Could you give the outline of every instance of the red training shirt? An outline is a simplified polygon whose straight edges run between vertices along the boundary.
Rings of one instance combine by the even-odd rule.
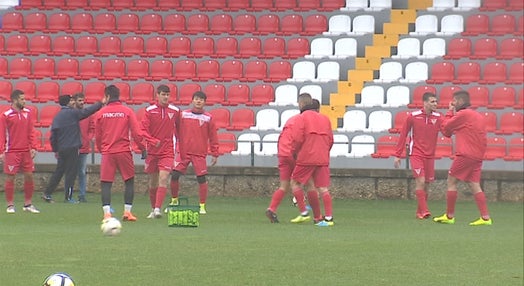
[[[154,145],[148,144],[147,147],[148,154],[155,155],[170,155],[174,156],[174,152],[175,144],[178,132],[177,129],[179,124],[180,112],[179,108],[170,104],[166,106],[163,106],[158,103],[146,108],[146,112],[141,122],[141,130],[160,140],[161,143],[159,147],[155,147]]]
[[[401,157],[405,149],[406,140],[409,132],[410,139],[409,148],[409,155],[427,158],[434,158],[438,136],[443,119],[441,114],[437,112],[433,112],[428,115],[423,109],[411,112],[404,123],[396,148],[395,157]]]
[[[485,124],[483,116],[479,113],[471,109],[467,108],[457,111],[454,115],[453,111],[448,111],[442,124],[442,132],[445,136],[450,137],[455,133],[455,154],[458,156],[462,156],[477,160],[483,160],[487,145],[487,134],[485,128]]]
[[[178,138],[179,148],[181,154],[189,154],[203,156],[207,156],[209,147],[210,154],[215,157],[218,157],[218,151],[219,147],[218,140],[217,129],[211,114],[206,112],[199,113],[191,109],[183,110],[180,116],[180,125],[179,130],[180,138]]]
[[[34,125],[32,119],[32,114],[28,108],[24,108],[19,111],[11,107],[11,108],[0,115],[0,154],[7,152],[25,152],[33,149],[37,149],[37,142],[36,142]]]

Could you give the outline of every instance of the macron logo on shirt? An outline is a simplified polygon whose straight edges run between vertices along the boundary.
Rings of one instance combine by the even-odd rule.
[[[107,112],[109,113],[104,113],[102,114],[102,118],[121,118],[125,117],[125,113],[121,112]]]

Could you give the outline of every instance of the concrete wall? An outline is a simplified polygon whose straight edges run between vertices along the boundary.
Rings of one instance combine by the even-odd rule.
[[[393,199],[408,200],[414,198],[414,182],[411,177],[411,172],[406,170],[384,169],[332,169],[332,181],[331,192],[335,198],[362,199]],[[244,167],[214,167],[209,169],[209,182],[210,196],[233,197],[269,197],[278,186],[278,170],[274,168]],[[489,201],[524,202],[524,176],[523,172],[499,171],[484,171],[482,175],[482,185]],[[429,193],[429,200],[445,200],[447,170],[438,170],[436,174],[437,179],[433,184]],[[56,165],[37,165],[35,175],[35,192],[41,192],[45,187]],[[190,169],[188,174],[181,179],[181,193],[190,196],[198,196],[197,182]],[[89,165],[88,170],[88,192],[99,192],[99,183],[98,179],[99,165]],[[137,166],[135,183],[136,193],[146,193],[148,176],[143,173],[143,166]],[[466,184],[460,183],[458,200],[473,200],[472,195],[469,191]],[[114,192],[123,192],[123,183],[119,176],[112,187]],[[23,178],[19,174],[16,186],[21,191]],[[58,199],[62,193],[62,185],[56,195]],[[0,183],[2,187],[5,176],[0,176]]]

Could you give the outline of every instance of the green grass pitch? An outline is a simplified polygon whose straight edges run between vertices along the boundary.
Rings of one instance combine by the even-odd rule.
[[[149,211],[148,196],[136,194],[133,211],[140,219],[134,223],[124,222],[121,235],[114,237],[104,237],[99,228],[102,215],[99,195],[90,193],[87,204],[72,205],[62,203],[44,204],[35,193],[35,203],[43,213],[31,214],[22,212],[22,194],[17,192],[17,213],[13,215],[0,211],[0,285],[39,285],[47,275],[56,272],[68,272],[79,286],[124,285],[386,285],[523,285],[524,254],[523,203],[488,203],[495,224],[488,227],[471,227],[466,224],[479,216],[474,202],[459,202],[456,206],[456,225],[441,225],[428,220],[421,221],[414,218],[416,203],[412,201],[370,201],[334,200],[335,227],[319,228],[310,223],[295,225],[288,221],[298,214],[287,198],[277,211],[281,224],[270,224],[264,213],[270,198],[209,198],[208,203],[208,215],[201,216],[199,228],[172,228],[167,226],[167,218],[149,220],[145,218]],[[120,218],[123,208],[121,194],[113,194],[113,203],[116,217]],[[429,206],[435,216],[442,214],[446,203],[431,201]]]

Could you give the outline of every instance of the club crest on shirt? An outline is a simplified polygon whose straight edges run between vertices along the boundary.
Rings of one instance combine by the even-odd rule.
[[[172,119],[174,115],[174,113],[168,113],[169,120],[170,119]]]
[[[421,172],[421,170],[419,167],[418,169],[414,169],[415,172],[418,176]]]
[[[14,169],[14,165],[8,165],[8,170],[12,172]]]
[[[432,119],[430,120],[433,125],[435,125],[437,121],[437,119]]]
[[[202,126],[203,126],[206,121],[205,120],[199,119],[199,125]]]
[[[26,120],[28,116],[28,113],[22,113],[22,115],[23,115]]]

